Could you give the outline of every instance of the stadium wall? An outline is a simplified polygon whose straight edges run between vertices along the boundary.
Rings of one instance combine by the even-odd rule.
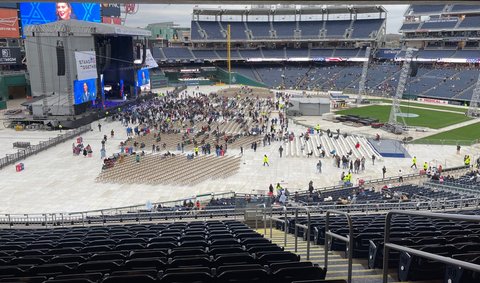
[[[245,85],[256,87],[261,87],[268,88],[268,86],[262,83],[253,80],[242,75],[238,73],[232,72],[232,84],[236,84]],[[228,72],[220,68],[217,68],[216,76],[218,80],[223,81],[221,82],[228,83],[229,81],[229,76]]]
[[[12,87],[25,87],[25,94],[26,96],[30,96],[30,87],[26,77],[26,73],[19,73],[17,74],[4,74],[0,76],[0,99],[1,101],[5,101],[9,100],[9,95],[16,99],[17,95],[19,95],[23,97],[23,94],[11,93],[9,88]]]

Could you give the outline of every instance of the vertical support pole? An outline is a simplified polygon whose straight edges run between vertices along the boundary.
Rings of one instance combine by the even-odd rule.
[[[287,239],[288,227],[287,210],[287,209],[284,205],[284,247],[288,246],[287,245]]]
[[[229,80],[229,87],[231,84],[231,79],[232,81],[231,74],[231,26],[229,23],[227,26],[227,61]]]
[[[295,238],[294,241],[294,248],[295,254],[298,250],[298,228],[297,224],[298,218],[298,208],[296,208],[295,213],[295,219],[294,226],[295,224],[294,233]]]
[[[383,267],[383,283],[387,283],[388,281],[388,271],[389,253],[389,249],[387,244],[390,242],[390,230],[392,214],[391,213],[387,213],[386,219],[385,221],[384,240]]]
[[[11,219],[11,215],[10,214],[6,214],[6,215],[8,219],[9,227],[11,228],[13,225]]]
[[[311,216],[310,211],[307,207],[307,227],[306,231],[307,235],[307,254],[306,259],[309,260],[310,258],[310,234]]]
[[[255,206],[255,228],[257,231],[258,227],[258,214],[257,216],[258,212],[258,208],[259,207]]]
[[[273,208],[274,207],[270,206],[270,238],[272,238],[273,221],[272,219],[273,215]]]
[[[264,230],[264,236],[268,235],[267,234],[267,226],[266,221],[267,223],[266,216],[266,206],[267,205],[263,204],[263,214]]]

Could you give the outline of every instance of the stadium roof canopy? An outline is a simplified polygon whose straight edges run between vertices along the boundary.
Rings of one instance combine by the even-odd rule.
[[[291,7],[287,8],[283,7],[271,8],[247,8],[243,10],[239,9],[206,8],[194,8],[193,13],[195,15],[215,16],[216,15],[273,15],[312,14],[339,14],[362,13],[368,13],[387,12],[382,6],[359,6],[349,7],[345,6],[329,7],[321,8],[323,7],[310,7],[305,7],[298,8]]]
[[[75,20],[68,20],[64,21],[60,21],[54,22],[38,25],[29,25],[25,27],[25,33],[27,36],[36,33],[40,33],[44,35],[48,35],[50,34],[55,35],[61,32],[71,32],[77,34],[96,34],[107,35],[142,36],[151,36],[151,31],[143,29],[135,28],[128,27],[124,26],[90,22]]]
[[[357,0],[328,0],[312,1],[290,0],[278,0],[274,1],[268,0],[137,0],[133,3],[140,4],[211,4],[228,5],[233,4],[237,5],[264,4],[282,4],[311,5],[370,5],[374,4],[378,5],[387,4],[462,4],[478,4],[478,0],[379,0],[375,1]],[[125,3],[132,4],[132,0],[102,0],[101,3]],[[87,0],[83,1],[74,0],[74,1],[68,0],[65,2],[88,2]],[[36,2],[53,2],[50,0],[36,0]],[[21,0],[17,2],[31,2],[29,1]]]

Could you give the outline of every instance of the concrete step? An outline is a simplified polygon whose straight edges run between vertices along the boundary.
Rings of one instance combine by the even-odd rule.
[[[309,261],[319,265],[322,269],[324,266],[324,246],[311,243],[310,248],[310,255],[309,260],[307,260],[307,242],[300,238],[298,238],[297,245],[297,252],[295,252],[295,245],[294,247],[295,237],[291,234],[287,234],[287,245],[284,246],[284,232],[276,229],[272,229],[272,237],[270,237],[270,230],[267,228],[267,235],[263,235],[276,244],[283,247],[287,251],[293,252],[300,255],[302,261]],[[358,259],[354,259],[352,266],[352,283],[383,283],[382,269],[367,269],[367,260]],[[346,281],[348,274],[348,260],[344,257],[344,253],[335,251],[328,251],[328,266],[326,279],[335,280],[341,279]],[[399,283],[396,269],[391,269],[389,273],[388,283]],[[439,283],[442,281],[416,281],[413,283]],[[262,234],[265,232],[262,228],[256,231]],[[409,282],[401,282],[405,283]]]

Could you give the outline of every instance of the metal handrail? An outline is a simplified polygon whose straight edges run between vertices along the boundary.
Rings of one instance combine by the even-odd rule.
[[[266,220],[266,204],[262,203],[264,204],[259,204],[255,206],[255,228],[257,231],[258,227],[258,206],[263,207],[262,212],[263,210],[262,219],[263,217],[264,227],[264,233],[265,237],[267,235]]]
[[[342,210],[351,213],[371,214],[371,212],[376,213],[384,213],[393,210],[405,209],[420,210],[435,210],[442,211],[479,207],[479,202],[478,198],[463,199],[447,200],[408,202],[390,202],[372,203],[341,205],[334,204],[328,205],[308,206],[311,213],[322,213],[328,210]],[[90,211],[70,213],[63,212],[63,220],[66,226],[74,225],[75,223],[83,225],[88,221],[92,223],[101,223],[104,219],[107,222],[115,222],[122,218],[130,218],[136,214],[145,221],[151,218],[163,218],[167,217],[171,219],[182,217],[195,217],[186,210],[144,211],[138,213],[127,208],[125,211],[112,209],[102,210],[95,212]],[[9,225],[11,226],[15,224],[22,225],[29,223],[29,225],[36,225],[44,221],[43,214],[4,214],[0,216],[0,225]],[[215,207],[215,209],[203,209],[198,211],[197,217],[211,217],[222,217],[223,215],[232,216],[237,216],[243,214],[243,209]],[[272,207],[272,214],[276,216],[284,214],[285,210],[294,213],[296,207]],[[51,221],[48,225],[55,226]],[[275,217],[271,220],[278,222]]]
[[[420,257],[447,264],[456,266],[476,272],[480,272],[480,265],[467,262],[447,257],[406,247],[391,243],[390,242],[390,234],[391,222],[393,215],[398,215],[421,216],[428,218],[437,218],[449,220],[476,222],[480,222],[480,216],[472,215],[444,214],[446,213],[434,213],[411,211],[401,211],[395,210],[387,213],[385,222],[384,241],[383,266],[383,283],[388,283],[388,273],[389,249],[406,252]]]
[[[280,222],[284,224],[284,247],[288,246],[287,245],[288,224],[288,210],[286,206],[283,206],[284,218],[285,219],[282,219],[274,217],[273,216],[272,211],[273,213],[273,207],[271,207],[270,224],[270,238],[272,238],[272,231],[273,227],[272,223],[273,221]]]
[[[324,269],[326,273],[328,269],[328,259],[329,245],[330,237],[335,238],[344,242],[347,244],[348,260],[348,275],[347,282],[350,283],[352,282],[352,276],[353,254],[353,227],[351,217],[349,213],[344,212],[336,210],[329,210],[326,212],[325,229],[325,244],[324,249],[325,253],[324,260]],[[344,215],[347,219],[348,226],[349,230],[349,233],[347,237],[342,236],[338,234],[331,232],[329,228],[330,214],[335,214]]]
[[[296,253],[298,250],[298,229],[299,227],[305,229],[306,229],[307,239],[307,254],[306,259],[309,260],[310,256],[310,232],[311,218],[310,209],[307,207],[297,207],[295,211],[295,224],[294,222],[295,227],[294,232],[295,239],[294,243],[294,249]],[[300,209],[306,211],[307,215],[307,225],[298,224],[298,212]]]

